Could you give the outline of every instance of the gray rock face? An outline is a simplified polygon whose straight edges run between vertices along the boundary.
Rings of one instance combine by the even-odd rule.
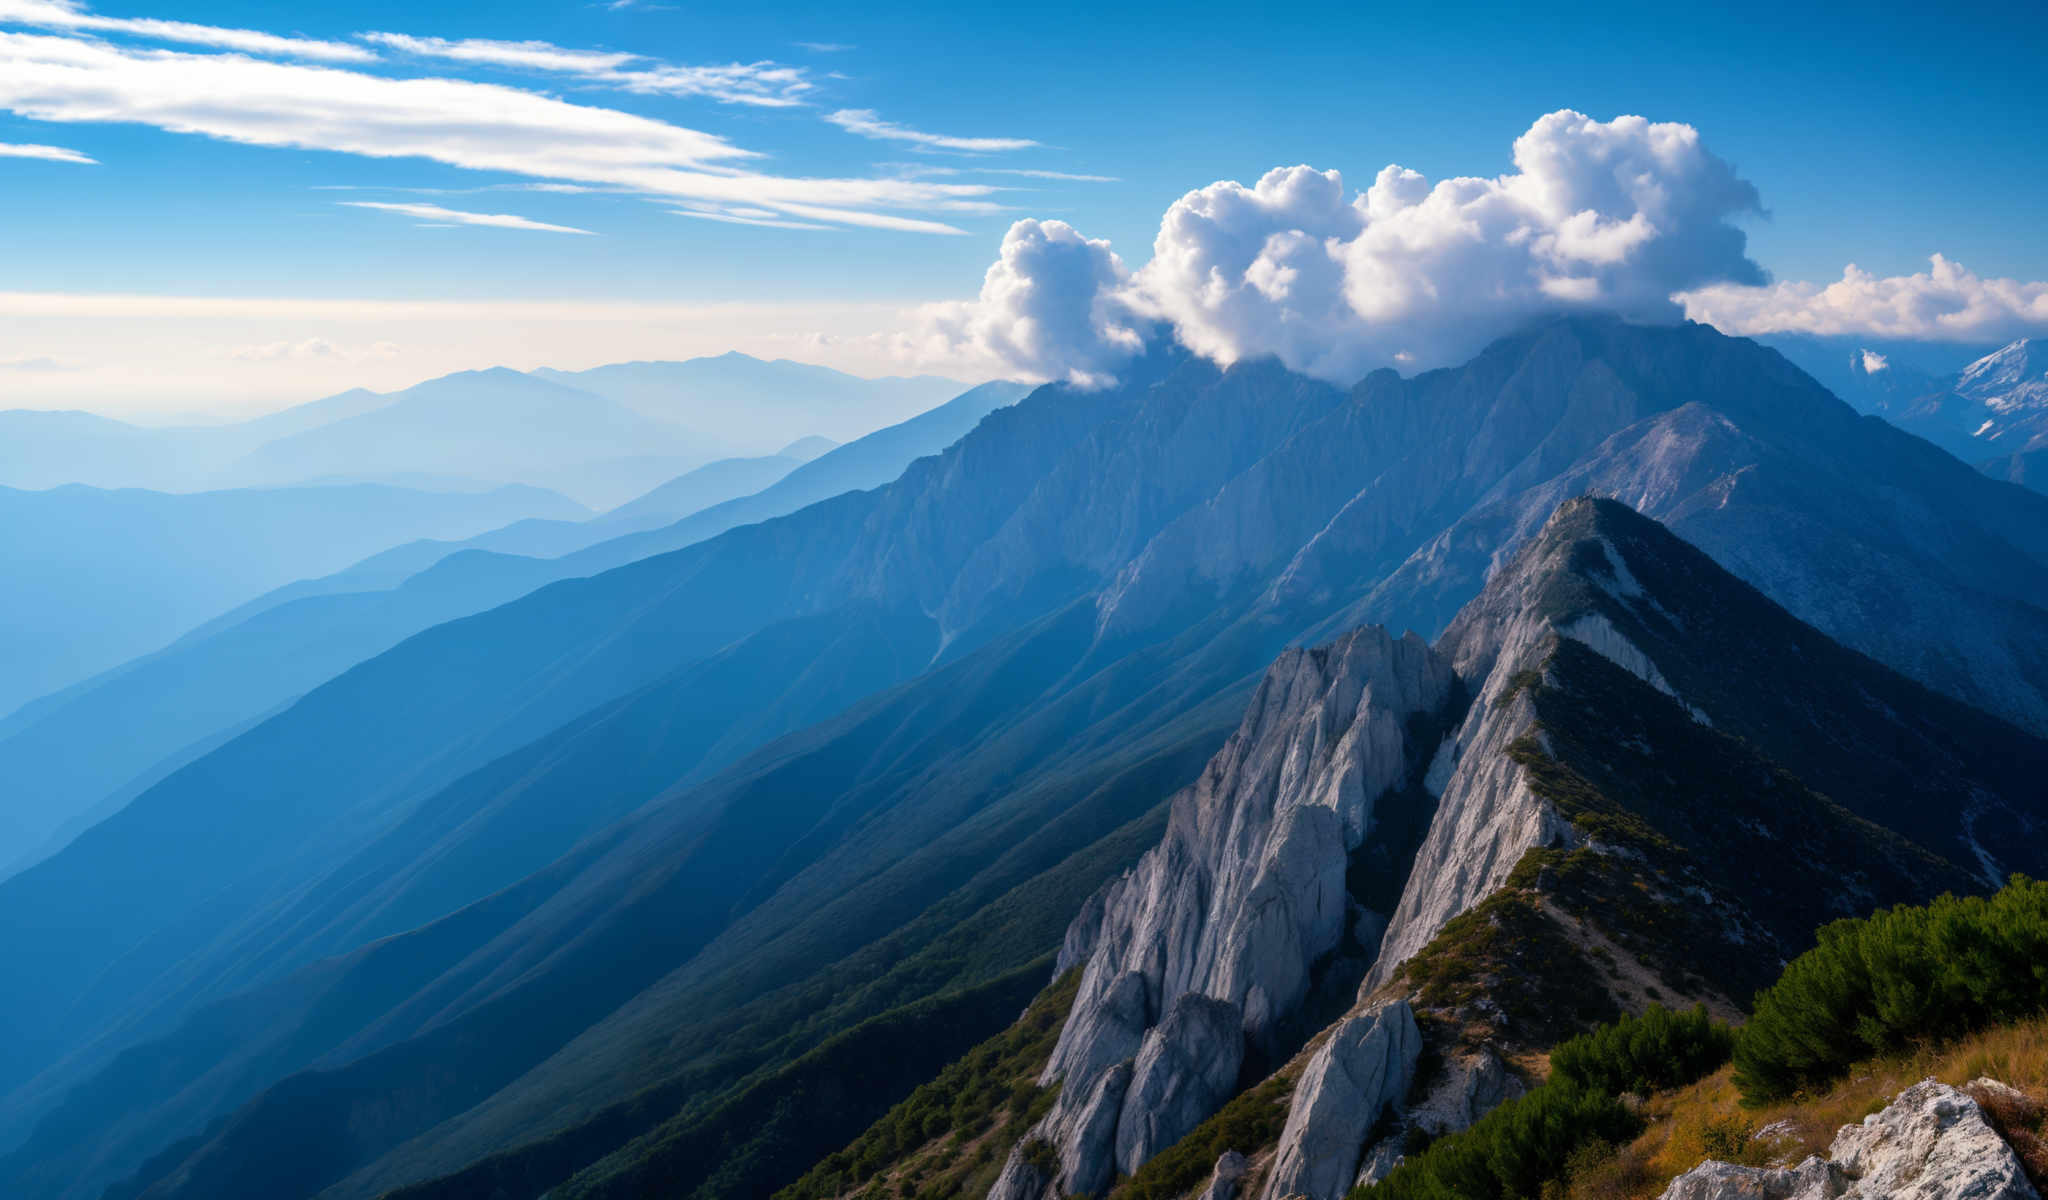
[[[1118,1119],[1134,1072],[1131,1062],[1125,1060],[1104,1071],[1073,1105],[1056,1108],[1011,1152],[989,1195],[1023,1198],[1044,1196],[1053,1200],[1079,1194],[1103,1195],[1114,1178],[1114,1149]],[[1055,1154],[1055,1172],[1049,1179],[1033,1162],[1033,1142],[1044,1142]]]
[[[1990,1200],[2039,1200],[2014,1151],[1989,1124],[1977,1103],[1962,1091],[1928,1079],[1902,1092],[1892,1104],[1857,1125],[1843,1126],[1832,1143],[1828,1162],[1814,1156],[1793,1168],[1744,1168],[1709,1160],[1678,1178],[1663,1193],[1662,1200]]]
[[[1360,1162],[1354,1187],[1381,1181],[1404,1161],[1408,1132],[1418,1129],[1433,1138],[1464,1130],[1502,1103],[1525,1093],[1524,1085],[1491,1049],[1482,1048],[1475,1054],[1447,1059],[1424,1095],[1411,1099],[1405,1112],[1386,1136],[1367,1148]]]
[[[1353,911],[1344,881],[1350,854],[1372,834],[1376,803],[1410,778],[1433,747],[1409,745],[1408,724],[1416,715],[1441,713],[1451,702],[1457,683],[1451,667],[1414,634],[1398,639],[1366,627],[1319,648],[1289,651],[1269,670],[1240,727],[1194,785],[1175,797],[1164,840],[1082,913],[1096,929],[1069,931],[1066,946],[1089,948],[1077,1000],[1041,1081],[1062,1083],[1061,1100],[1033,1134],[1055,1144],[1073,1165],[1058,1185],[1070,1193],[1096,1190],[1089,1182],[1135,1168],[1212,1113],[1231,1092],[1246,1039],[1263,1040],[1303,1002],[1315,960],[1339,945]],[[1111,1156],[1073,1106],[1101,1102],[1096,1080],[1116,1064],[1136,1059]],[[991,1192],[993,1200],[1025,1200],[1008,1171]]]
[[[1339,1200],[1350,1190],[1367,1136],[1389,1107],[1401,1104],[1412,1081],[1422,1042],[1412,1011],[1406,1001],[1397,1001],[1371,1013],[1341,1022],[1309,1061],[1295,1087],[1289,1113],[1262,1195],[1267,1200],[1303,1194],[1313,1200]]]
[[[1209,1183],[1199,1195],[1197,1200],[1236,1200],[1243,1179],[1249,1170],[1249,1164],[1244,1155],[1234,1150],[1226,1150],[1218,1159],[1212,1171]]]
[[[1116,1133],[1116,1165],[1122,1173],[1132,1174],[1156,1153],[1179,1140],[1222,1105],[1232,1093],[1244,1052],[1240,1012],[1234,1004],[1191,992],[1176,999],[1162,1022],[1147,1032],[1137,1057]]]

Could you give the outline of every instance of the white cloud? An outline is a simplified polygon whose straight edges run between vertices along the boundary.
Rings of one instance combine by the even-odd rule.
[[[535,221],[517,215],[481,213],[449,209],[439,205],[420,203],[356,201],[337,201],[342,206],[398,213],[425,221],[521,230],[591,235],[591,231],[572,227]]]
[[[813,222],[792,221],[777,215],[774,210],[754,209],[671,209],[674,215],[722,223],[787,229],[824,230],[831,226]]]
[[[1886,355],[1866,349],[1861,352],[1862,368],[1865,374],[1877,374],[1889,369],[1889,361]]]
[[[392,359],[399,355],[400,349],[394,342],[382,341],[366,345],[342,345],[320,336],[292,341],[278,341],[261,344],[228,348],[223,357],[241,362],[263,363],[286,361],[325,361],[351,363]]]
[[[97,165],[97,160],[78,151],[66,148],[46,145],[0,143],[0,158],[8,157],[33,159],[72,164]]]
[[[538,41],[511,42],[485,39],[446,39],[387,32],[357,33],[359,39],[407,54],[478,65],[508,67],[556,72],[591,73],[613,70],[640,59],[638,55],[619,52],[573,50]]]
[[[140,18],[113,18],[92,13],[76,0],[0,0],[0,23],[52,29],[132,35],[162,41],[214,47],[253,54],[292,57],[334,62],[369,62],[378,57],[371,51],[348,43],[283,36],[256,31],[208,26],[185,22]]]
[[[80,368],[74,364],[46,355],[0,357],[0,371],[35,373],[74,371]]]
[[[1834,283],[1780,282],[1767,287],[1709,286],[1679,296],[1690,317],[1741,335],[1796,331],[1820,335],[1862,335],[1914,340],[2003,341],[2048,332],[2048,283],[1983,277],[1936,253],[1927,272],[1879,278],[1851,264]]]
[[[798,106],[813,88],[802,68],[764,61],[710,66],[655,65],[643,68],[590,74],[589,80],[633,93],[682,97],[702,96],[728,103],[776,108]]]
[[[898,141],[935,149],[980,153],[1025,149],[1039,146],[1038,142],[1029,139],[990,137],[957,137],[927,133],[884,120],[872,110],[846,109],[827,114],[826,120],[859,136],[875,139]]]
[[[961,233],[945,222],[872,210],[986,211],[990,185],[886,179],[805,178],[760,174],[732,165],[759,156],[715,135],[612,109],[575,104],[515,88],[453,79],[397,79],[323,66],[274,62],[233,55],[132,48],[73,38],[0,32],[0,109],[51,122],[125,122],[256,145],[324,150],[379,158],[416,157],[470,169],[507,172],[557,182],[609,185],[667,197],[774,208],[794,217],[838,224],[931,233]]]
[[[1646,321],[1675,321],[1684,315],[1672,294],[1717,283],[1762,284],[1763,271],[1745,255],[1745,235],[1732,221],[1762,211],[1755,189],[1704,147],[1693,127],[1624,116],[1604,123],[1566,110],[1540,118],[1514,145],[1514,173],[1431,181],[1398,165],[1384,168],[1366,191],[1349,199],[1339,173],[1300,167],[1276,169],[1250,187],[1227,181],[1188,193],[1165,214],[1149,263],[1128,278],[1107,270],[1088,275],[1012,251],[1010,238],[989,280],[1007,280],[958,312],[935,313],[914,343],[983,347],[1040,376],[1064,375],[1053,350],[1072,349],[1081,375],[1098,377],[1137,320],[1166,321],[1183,344],[1219,362],[1272,354],[1291,368],[1347,384],[1377,366],[1424,367],[1459,361],[1538,314],[1595,309]],[[1005,336],[1006,321],[1094,334],[1056,339]],[[1028,273],[1041,265],[1062,269],[1038,287]],[[1047,302],[1069,306],[1063,317],[1045,311]],[[1038,297],[1029,308],[1014,302],[1018,293]]]
[[[1105,382],[1120,363],[1142,347],[1142,337],[1123,295],[1131,275],[1106,241],[1087,239],[1062,221],[1021,220],[1012,225],[1004,238],[997,261],[988,269],[977,300],[927,306],[920,314],[918,333],[907,335],[899,350],[913,359],[954,359],[964,355],[998,363],[1040,379],[1063,379],[1088,387]]]
[[[856,47],[850,44],[841,43],[806,41],[792,43],[798,47],[816,53],[833,54],[853,51]]]
[[[723,102],[766,107],[788,107],[801,104],[803,95],[814,88],[803,69],[766,61],[706,66],[663,65],[635,53],[565,48],[541,41],[505,41],[486,39],[448,39],[369,31],[356,37],[401,53],[478,66],[570,74],[588,83],[640,94],[707,97]]]

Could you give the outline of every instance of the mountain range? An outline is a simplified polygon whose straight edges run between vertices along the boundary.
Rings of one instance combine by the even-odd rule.
[[[0,488],[0,550],[9,564],[10,585],[0,593],[0,655],[10,666],[0,679],[0,714],[158,648],[197,624],[254,596],[310,575],[324,575],[396,543],[422,538],[463,538],[527,518],[571,520],[590,513],[559,494],[517,485],[476,493],[438,493],[368,484],[176,494],[130,489],[109,491],[73,484],[38,492]]]
[[[1929,359],[1924,348],[1878,350],[1844,340],[1769,339],[1863,410],[1873,412],[1979,466],[1987,475],[2048,491],[2048,342],[2026,337],[1973,358],[1956,369],[1935,369],[1926,364],[1947,361],[1942,355]]]
[[[791,1182],[922,1080],[874,1067],[877,1087],[820,1086],[818,1055],[924,1062],[999,1033],[1057,966],[1085,968],[1049,1070],[1063,1085],[1039,1132],[997,1162],[1006,1196],[1083,1192],[1146,1163],[1277,1068],[1333,1020],[1392,1020],[1354,1008],[1360,992],[1418,1013],[1509,1013],[1515,1001],[1441,941],[1477,910],[1532,933],[1518,947],[1627,962],[1630,984],[1579,990],[1466,1046],[1433,1043],[1470,1108],[1505,1088],[1501,1060],[1650,986],[1727,1005],[1828,915],[2034,865],[2048,698],[2048,503],[1838,399],[1775,351],[1710,330],[1581,318],[1543,323],[1455,368],[1334,388],[1260,360],[1227,367],[1158,347],[1102,391],[1055,384],[985,410],[882,487],[745,502],[591,548],[588,569],[536,575],[253,711],[48,859],[0,883],[0,1119],[7,1190],[26,1196],[758,1196]],[[1128,959],[1164,926],[1194,929],[1165,964]],[[862,445],[854,441],[793,472],[763,497]],[[483,556],[447,556],[399,593]]]
[[[490,370],[461,372],[388,394],[356,389],[242,422],[213,426],[143,427],[79,412],[0,411],[0,485],[33,490],[79,482],[97,487],[189,491],[322,483],[372,482],[434,491],[487,489],[514,483],[556,490],[593,509],[612,509],[693,468],[718,459],[771,457],[804,438],[846,441],[910,418],[966,390],[967,385],[932,376],[865,379],[810,365],[731,354],[678,362],[625,363],[578,372]]]
[[[917,457],[943,449],[993,408],[1015,399],[1022,389],[1000,382],[973,389],[926,413],[805,461],[793,455],[713,462],[608,513],[578,521],[528,517],[458,541],[425,539],[392,546],[334,573],[289,583],[223,612],[201,605],[212,620],[168,624],[149,648],[177,636],[170,644],[25,707],[0,724],[0,774],[15,782],[20,833],[0,844],[16,871],[123,805],[144,789],[324,680],[428,627],[495,606],[552,580],[586,575],[696,541],[749,520],[786,513],[825,498],[886,483]],[[335,488],[275,493],[316,500]],[[79,542],[80,553],[96,553],[98,540]],[[117,744],[106,743],[109,727],[125,731]],[[213,493],[259,499],[271,493]]]

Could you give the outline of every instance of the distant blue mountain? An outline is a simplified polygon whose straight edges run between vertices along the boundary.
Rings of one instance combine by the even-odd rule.
[[[0,593],[0,698],[0,713],[155,649],[211,616],[297,577],[323,574],[396,542],[423,536],[462,536],[527,516],[561,519],[585,511],[560,495],[528,487],[509,487],[481,493],[441,494],[370,485],[171,494],[133,489],[112,491],[69,485],[41,491],[0,489],[0,558],[7,562],[8,585]]]
[[[785,514],[831,496],[885,485],[917,459],[940,451],[1027,389],[999,382],[975,388],[918,417],[844,445],[798,467],[784,459],[702,468],[718,476],[716,488],[698,473],[683,477],[610,514],[583,521],[530,518],[460,541],[422,540],[390,548],[334,573],[288,584],[208,621],[166,648],[33,704],[0,723],[0,774],[36,803],[36,816],[0,842],[0,877],[56,848],[77,832],[82,814],[105,814],[238,728],[424,628],[494,607],[551,581],[586,575],[702,540],[740,525]],[[675,510],[758,478],[779,477],[768,487],[673,521]],[[311,490],[277,494],[313,498]]]

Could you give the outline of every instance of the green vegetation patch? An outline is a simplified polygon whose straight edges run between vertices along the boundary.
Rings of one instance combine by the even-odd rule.
[[[1773,985],[1758,995],[1754,1016],[1737,1040],[1735,1080],[1746,1101],[1754,1103],[1782,1098],[1833,1079],[1858,1060],[1903,1047],[1919,1039],[1946,1039],[2048,1009],[2048,884],[2016,875],[2008,886],[1990,897],[1942,896],[1928,905],[1882,909],[1865,918],[1839,921],[1820,929],[1818,945],[1792,961]]]
[[[1538,848],[1526,852],[1502,889],[1448,923],[1429,944],[1401,968],[1424,1008],[1472,1013],[1474,1018],[1492,1024],[1491,1018],[1477,1011],[1485,1000],[1505,1018],[1504,1024],[1518,1042],[1544,1045],[1620,1013],[1599,972],[1546,910],[1538,885],[1546,867],[1563,859],[1563,852]]]
[[[922,1200],[941,1200],[986,1190],[1009,1147],[1049,1109],[1057,1090],[1037,1087],[1035,1080],[1048,1061],[1078,990],[1081,970],[1071,969],[1036,999],[1017,1023],[968,1052],[910,1094],[847,1146],[826,1156],[799,1180],[776,1193],[776,1200],[821,1200],[863,1191],[893,1172],[903,1177],[896,1181]]]
[[[1275,1075],[1237,1097],[1170,1148],[1156,1155],[1111,1193],[1115,1200],[1172,1200],[1196,1190],[1207,1180],[1218,1157],[1232,1149],[1249,1156],[1276,1142],[1285,1125],[1293,1089],[1293,1076]]]
[[[1718,1070],[1727,1060],[1733,1040],[1732,1030],[1709,1019],[1703,1008],[1682,1014],[1655,1005],[1641,1015],[1623,1018],[1556,1046],[1551,1081],[1526,1095],[1503,1104],[1464,1131],[1438,1139],[1402,1163],[1384,1181],[1353,1191],[1353,1200],[1512,1200],[1547,1196],[1581,1164],[1604,1157],[1612,1145],[1636,1135],[1642,1120],[1618,1098],[1620,1093],[1687,1084]]]

